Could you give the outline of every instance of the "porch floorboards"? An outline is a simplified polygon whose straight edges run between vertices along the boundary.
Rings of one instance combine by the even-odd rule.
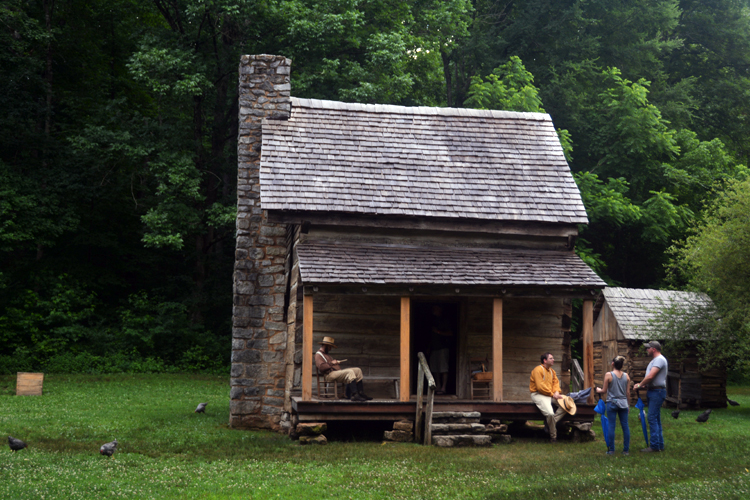
[[[416,397],[407,402],[391,399],[376,399],[364,402],[355,402],[344,399],[318,399],[314,398],[310,401],[302,401],[302,397],[292,397],[292,409],[301,422],[341,420],[360,420],[365,421],[414,419],[416,412]],[[482,419],[521,420],[542,420],[542,414],[532,401],[511,401],[497,402],[482,400],[461,400],[449,398],[443,399],[435,398],[432,411],[441,412],[447,411],[462,412],[476,411],[482,413]],[[595,416],[594,405],[578,403],[576,415],[566,417],[565,421],[584,422],[592,422]]]

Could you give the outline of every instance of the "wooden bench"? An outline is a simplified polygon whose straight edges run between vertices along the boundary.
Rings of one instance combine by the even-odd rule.
[[[395,395],[395,399],[400,399],[400,376],[364,376],[363,382],[373,381],[386,382],[392,382],[393,384]]]
[[[317,391],[318,398],[328,398],[339,399],[337,383],[326,381],[324,376],[316,369]],[[395,394],[395,399],[400,399],[400,376],[364,376],[363,383],[375,381],[380,382],[384,381],[393,383]]]

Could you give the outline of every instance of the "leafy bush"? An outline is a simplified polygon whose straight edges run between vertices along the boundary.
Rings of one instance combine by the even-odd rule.
[[[143,291],[130,296],[127,303],[112,315],[104,316],[100,311],[105,309],[94,294],[66,275],[38,279],[31,288],[17,295],[0,313],[0,373],[12,374],[18,371],[43,371],[51,373],[160,373],[180,371],[194,372],[228,373],[230,349],[230,338],[220,338],[200,325],[192,324],[187,306],[181,303],[161,300]]]

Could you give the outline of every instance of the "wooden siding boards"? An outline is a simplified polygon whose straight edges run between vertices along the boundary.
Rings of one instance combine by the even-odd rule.
[[[624,339],[631,340],[649,340],[649,321],[655,318],[659,311],[670,304],[677,304],[689,302],[705,304],[711,301],[706,295],[691,292],[625,288],[615,287],[606,287],[603,292],[604,299],[615,319]]]
[[[585,224],[589,222],[579,192],[570,172],[551,119],[547,114],[498,111],[355,104],[292,98],[292,110],[289,120],[264,120],[260,176],[262,209],[267,210],[356,213],[363,214],[423,216],[450,218]]]
[[[595,385],[601,386],[604,374],[610,370],[610,361],[617,355],[625,356],[626,361],[623,368],[635,382],[645,378],[647,365],[651,360],[642,348],[643,341],[649,340],[649,320],[655,317],[657,311],[668,305],[690,302],[704,304],[711,299],[701,293],[609,287],[604,289],[600,298],[599,313],[594,326],[595,339],[594,348]],[[668,402],[683,408],[714,408],[726,406],[726,371],[723,367],[706,370],[699,367],[696,350],[691,349],[683,360],[668,356],[670,367],[668,382]],[[636,392],[631,390],[631,405],[637,400]],[[642,400],[647,401],[646,390],[640,392]]]
[[[304,284],[398,284],[532,286],[570,286],[600,288],[606,285],[574,252],[533,250],[439,247],[416,247],[349,243],[311,242],[297,246],[300,273]]]

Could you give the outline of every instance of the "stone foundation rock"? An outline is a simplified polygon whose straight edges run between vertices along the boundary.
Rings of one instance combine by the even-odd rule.
[[[319,435],[323,433],[327,430],[327,424],[324,422],[319,422],[317,423],[299,423],[296,428],[296,433],[301,436],[310,436]]]
[[[384,431],[384,440],[388,441],[401,442],[412,442],[414,438],[412,432],[403,430],[393,430],[391,431]]]
[[[300,436],[299,441],[300,445],[314,444],[323,445],[327,445],[327,439],[324,435],[320,434],[315,436]]]
[[[492,443],[490,436],[484,435],[440,435],[432,437],[432,444],[439,447],[445,447],[490,446]]]

